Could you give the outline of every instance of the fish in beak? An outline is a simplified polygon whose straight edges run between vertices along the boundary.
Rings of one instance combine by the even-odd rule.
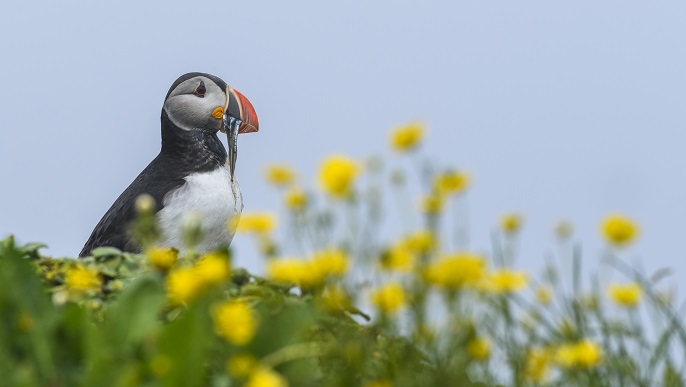
[[[237,140],[238,134],[245,133],[258,132],[259,126],[257,116],[253,107],[249,100],[241,93],[227,85],[226,90],[227,100],[224,110],[222,127],[221,131],[227,133],[228,143],[228,160],[230,168],[231,179],[233,182],[237,157]]]

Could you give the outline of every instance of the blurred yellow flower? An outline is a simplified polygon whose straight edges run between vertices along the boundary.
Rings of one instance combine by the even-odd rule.
[[[227,280],[231,272],[228,256],[222,253],[216,252],[215,252],[202,255],[198,262],[194,267],[197,276],[205,285],[214,285],[219,284]]]
[[[324,192],[335,198],[343,198],[347,197],[351,194],[355,179],[360,172],[360,168],[356,162],[346,156],[338,155],[334,155],[326,159],[322,164],[319,171],[319,183]]]
[[[341,308],[345,309],[349,309],[352,305],[349,294],[342,287],[338,286],[327,286],[321,297],[321,305],[329,309],[335,310]]]
[[[306,288],[315,287],[321,285],[324,281],[324,277],[322,277],[320,272],[315,272],[312,268],[311,262],[300,259],[286,258],[288,259],[278,259],[270,260],[267,264],[267,276],[274,281],[286,283],[294,283]]]
[[[638,231],[637,225],[630,219],[622,215],[616,214],[606,216],[601,225],[601,232],[605,239],[612,245],[618,247],[622,247],[631,243],[637,237]]]
[[[263,366],[259,366],[253,371],[244,386],[247,387],[288,387],[288,383],[286,379],[278,373],[271,369]]]
[[[422,139],[424,132],[424,125],[419,123],[411,123],[404,126],[398,127],[391,131],[390,138],[391,147],[397,151],[404,152],[410,151],[416,147]]]
[[[159,354],[154,356],[149,365],[151,370],[154,375],[161,378],[167,375],[171,371],[172,367],[172,359],[168,356],[163,354]]]
[[[563,220],[559,222],[558,223],[554,229],[555,235],[559,238],[564,240],[565,239],[569,238],[572,234],[574,230],[572,223],[568,221]]]
[[[528,279],[526,274],[519,272],[512,271],[505,269],[495,271],[489,274],[484,285],[484,290],[487,291],[498,294],[507,294],[515,292],[525,287],[528,283]]]
[[[522,218],[519,214],[511,213],[503,216],[500,221],[500,225],[502,230],[505,234],[511,235],[516,233],[520,230],[522,223]]]
[[[642,289],[638,283],[630,283],[625,285],[615,284],[610,285],[608,292],[611,299],[620,306],[628,308],[634,308],[639,304],[642,294]]]
[[[405,236],[400,242],[399,245],[413,252],[419,254],[424,254],[429,252],[433,250],[437,247],[437,241],[434,235],[429,231],[425,230],[421,230]]]
[[[178,256],[178,250],[173,248],[163,247],[156,247],[158,246],[147,249],[145,253],[151,266],[164,271],[168,270],[176,263]]]
[[[539,286],[535,291],[535,295],[536,301],[543,305],[546,305],[550,303],[552,299],[552,292],[550,287],[546,286]]]
[[[257,328],[257,320],[252,310],[246,303],[239,301],[228,301],[214,306],[212,311],[215,329],[218,335],[234,345],[241,346],[250,342],[254,336]]]
[[[103,284],[102,276],[96,271],[80,265],[77,265],[70,268],[66,273],[65,284],[68,289],[76,292],[95,291],[100,290]]]
[[[258,359],[250,354],[242,354],[240,355],[235,355],[228,359],[226,366],[228,372],[234,377],[243,378],[249,375],[259,364]]]
[[[438,174],[434,179],[434,190],[440,195],[450,195],[459,194],[466,190],[469,185],[470,179],[469,175],[463,172],[455,171],[449,171]]]
[[[275,217],[273,214],[266,212],[253,212],[251,213],[245,213],[241,215],[237,225],[237,231],[240,232],[260,234],[267,234],[275,229],[276,221]]]
[[[470,340],[467,344],[467,353],[471,359],[479,361],[487,360],[490,356],[491,350],[491,343],[487,338],[483,337],[477,337]]]
[[[394,270],[407,272],[412,270],[415,258],[413,252],[401,245],[396,245],[383,252],[381,256],[380,263],[382,268],[388,270]]]
[[[347,272],[349,265],[349,260],[346,253],[342,250],[334,248],[329,248],[331,249],[322,250],[315,253],[310,261],[312,268],[316,273],[319,278],[336,277],[342,277]]]
[[[307,206],[308,200],[307,194],[301,188],[293,187],[287,191],[284,197],[284,202],[287,208],[297,211],[303,209]]]
[[[560,346],[555,353],[555,360],[557,364],[566,369],[575,368],[584,368],[586,369],[595,367],[602,361],[603,353],[599,345],[590,339],[586,339],[577,343],[565,344]]]
[[[403,307],[406,301],[406,296],[403,287],[398,283],[388,283],[373,290],[371,297],[372,302],[383,314],[393,314]]]
[[[292,169],[286,166],[274,164],[267,166],[265,176],[267,181],[277,186],[286,186],[292,183],[295,179],[296,174]]]
[[[439,260],[430,263],[425,272],[425,280],[430,284],[437,285],[449,289],[455,289],[468,286],[475,286],[481,282],[486,276],[486,261],[481,257],[475,254],[469,253],[456,253],[458,254],[445,255]]]
[[[171,271],[168,275],[166,280],[167,294],[170,302],[175,305],[185,305],[191,302],[201,294],[202,290],[202,280],[197,275],[196,271],[191,267],[183,267]]]
[[[525,360],[524,369],[524,378],[528,381],[535,383],[542,383],[547,380],[550,370],[551,363],[554,352],[547,348],[533,347],[528,350]]]
[[[431,215],[436,215],[441,213],[443,209],[445,200],[444,201],[444,197],[436,194],[431,194],[422,198],[421,205],[421,210],[425,213]]]

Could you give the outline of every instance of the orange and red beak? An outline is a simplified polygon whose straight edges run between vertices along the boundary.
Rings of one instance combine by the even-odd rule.
[[[249,100],[243,94],[227,85],[227,105],[225,109],[229,116],[241,121],[238,131],[238,134],[256,132],[259,130],[259,124],[257,116],[253,106]]]

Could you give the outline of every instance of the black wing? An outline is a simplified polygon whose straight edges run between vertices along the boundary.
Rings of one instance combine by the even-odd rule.
[[[131,240],[129,232],[129,226],[135,216],[135,202],[137,197],[142,194],[150,194],[156,202],[156,212],[163,208],[163,198],[170,191],[182,186],[185,182],[184,173],[174,166],[171,160],[161,153],[146,167],[118,198],[98,223],[78,256],[83,257],[89,255],[93,249],[102,246],[111,246],[127,252],[140,252],[141,247]]]

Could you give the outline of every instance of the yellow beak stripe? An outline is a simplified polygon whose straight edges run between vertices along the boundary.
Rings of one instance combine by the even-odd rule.
[[[222,107],[218,107],[212,112],[212,116],[215,118],[220,119],[223,117],[224,112],[224,108]]]

